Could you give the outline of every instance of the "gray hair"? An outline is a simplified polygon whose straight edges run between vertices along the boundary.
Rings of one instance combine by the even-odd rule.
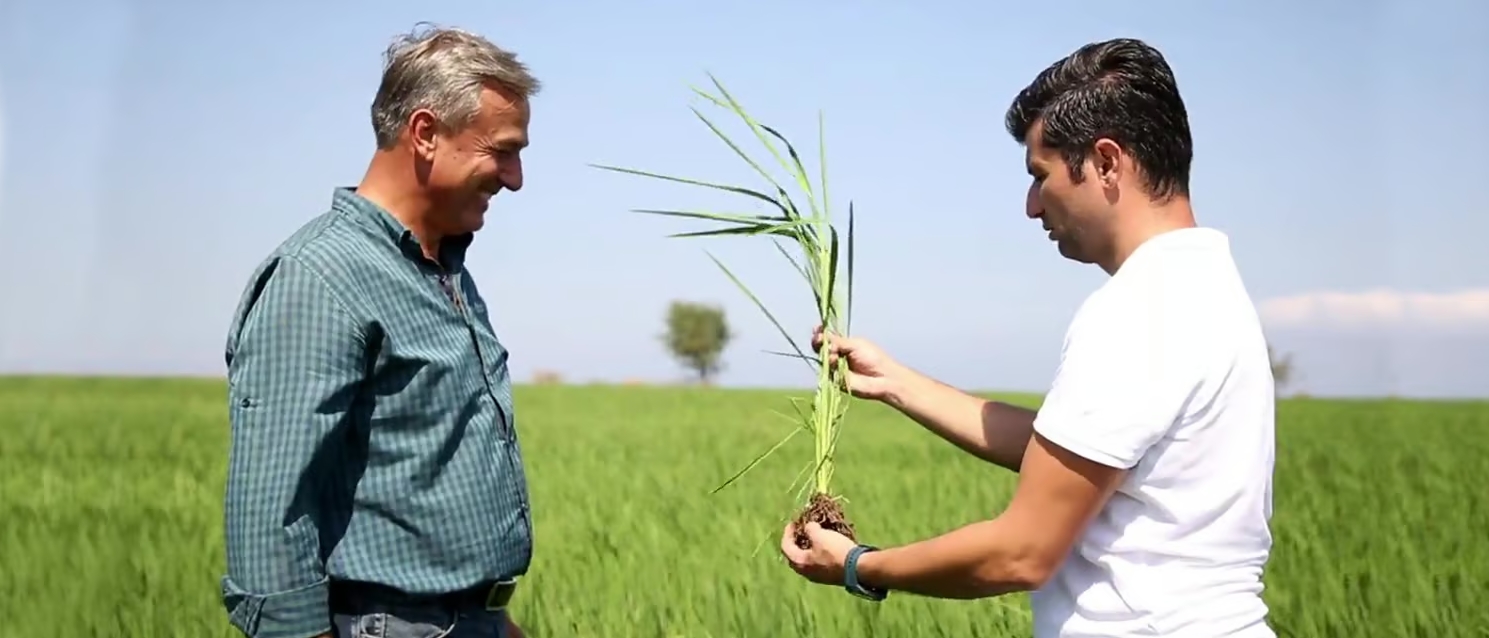
[[[384,53],[384,69],[380,86],[371,107],[371,116],[378,149],[391,148],[414,111],[427,108],[435,113],[443,126],[457,131],[479,112],[481,92],[486,85],[494,83],[526,99],[537,93],[541,86],[515,54],[496,46],[483,37],[464,30],[419,23],[412,32],[397,37]]]

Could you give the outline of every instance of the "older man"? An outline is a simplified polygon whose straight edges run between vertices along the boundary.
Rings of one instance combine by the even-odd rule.
[[[1049,67],[1018,95],[1007,114],[1008,131],[1026,147],[1029,217],[1039,221],[1064,258],[1101,267],[1111,277],[1086,300],[1071,323],[1053,387],[1037,412],[969,396],[896,363],[867,340],[834,337],[831,358],[847,358],[854,393],[886,402],[964,450],[1021,474],[1012,500],[1001,514],[931,539],[879,551],[810,525],[811,551],[796,548],[789,526],[781,547],[794,569],[817,582],[839,584],[867,598],[880,599],[893,589],[941,598],[980,598],[1031,589],[1035,638],[1178,636],[1271,638],[1261,576],[1269,555],[1273,459],[1274,384],[1264,335],[1224,233],[1196,226],[1188,194],[1192,147],[1186,111],[1171,70],[1160,53],[1138,40],[1121,39],[1089,44]]]
[[[388,636],[521,637],[505,609],[532,556],[532,522],[507,367],[508,352],[492,330],[487,307],[463,262],[494,195],[522,187],[521,151],[528,145],[529,99],[540,86],[515,56],[476,35],[456,29],[420,29],[392,45],[370,115],[377,149],[359,186],[334,189],[328,211],[307,223],[275,249],[251,275],[232,322],[226,350],[232,434],[225,504],[227,574],[221,586],[232,625],[254,638]]]

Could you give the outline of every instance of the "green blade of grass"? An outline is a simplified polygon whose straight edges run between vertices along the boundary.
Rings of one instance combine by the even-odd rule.
[[[699,186],[746,195],[766,202],[781,210],[783,214],[790,215],[790,211],[778,201],[752,189],[678,177],[634,169],[630,169],[606,165],[590,164],[594,168],[615,172],[630,174],[668,181]]]
[[[717,79],[710,75],[711,80],[724,96],[725,101],[694,87],[693,91],[718,106],[732,112],[750,127],[762,144],[766,146],[786,171],[791,174],[797,183],[806,193],[814,219],[817,215],[816,203],[813,199],[810,184],[805,178],[805,172],[798,173],[790,167],[760,131],[769,129],[753,119],[733,97],[729,95]],[[787,206],[800,216],[800,211],[791,200],[789,194],[757,163],[746,155],[727,135],[694,108],[693,112],[753,168],[775,187],[778,194]]]
[[[836,287],[839,262],[839,241],[836,229],[831,229],[828,254],[827,281],[827,289],[835,295],[837,292]],[[835,324],[839,318],[834,311],[824,312],[823,323],[830,322]],[[832,326],[835,330],[837,325]]]
[[[790,358],[803,359],[816,365],[820,365],[821,363],[819,358],[807,355],[769,350],[763,350],[764,354],[769,354],[777,356],[781,356]]]
[[[708,74],[710,80],[723,98],[727,103],[727,108],[741,118],[781,166],[790,173],[790,168],[778,151],[769,141],[762,132],[760,124],[749,115],[740,102],[733,97],[715,76]],[[713,97],[699,91],[700,94],[711,99]],[[715,98],[715,104],[720,103]]]
[[[815,284],[811,272],[804,268],[798,260],[790,255],[789,251],[776,240],[771,241],[781,255],[786,258],[796,271],[815,291]]]
[[[851,334],[851,324],[853,313],[854,252],[854,206],[851,200],[848,205],[846,272],[845,293],[844,336]]]
[[[709,493],[713,494],[717,493],[736,481],[792,439],[797,434],[804,430],[799,426],[794,429],[785,437],[780,440],[765,452],[758,456],[747,465]]]
[[[709,129],[741,158],[776,189],[777,193],[784,197],[785,192],[774,178],[757,163],[746,154],[733,140],[708,118],[695,108],[691,110]]]
[[[779,241],[773,239],[772,242],[779,252],[792,266],[801,277],[807,282],[812,294],[814,303],[820,303],[817,283],[814,276],[814,272],[803,267],[801,263],[792,256]]]
[[[754,224],[764,222],[783,222],[790,221],[788,217],[751,214],[729,213],[720,213],[705,211],[646,209],[631,209],[633,213],[707,220],[712,221],[724,221]]]
[[[671,235],[668,237],[696,237],[734,235],[778,235],[794,239],[798,237],[796,228],[809,222],[802,220],[773,224],[743,225],[739,226],[701,231],[696,231]]]
[[[820,211],[815,202],[815,198],[809,177],[799,155],[793,145],[782,135],[771,127],[761,124],[761,128],[785,144],[788,153],[794,164],[794,170],[790,171],[796,179],[799,186],[807,195],[809,203],[811,204],[814,218],[823,215],[826,210],[825,201]]]
[[[729,269],[711,253],[706,253],[708,256],[763,313],[799,355],[803,358],[808,357],[790,334],[751,290]]]

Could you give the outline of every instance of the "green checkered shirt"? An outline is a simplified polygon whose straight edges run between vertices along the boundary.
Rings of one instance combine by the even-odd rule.
[[[254,638],[303,638],[332,630],[327,601],[328,580],[370,581],[421,594],[447,592],[527,572],[532,552],[529,501],[520,450],[515,435],[506,350],[493,333],[486,305],[462,264],[472,237],[445,240],[439,264],[424,257],[415,239],[394,217],[348,188],[335,191],[330,211],[312,220],[281,244],[251,275],[231,324],[226,350],[231,441],[225,503],[226,574],[221,591],[232,625]]]

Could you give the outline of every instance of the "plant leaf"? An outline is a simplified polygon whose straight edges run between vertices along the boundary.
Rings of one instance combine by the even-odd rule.
[[[780,235],[795,239],[800,231],[796,229],[809,222],[805,220],[798,220],[773,224],[758,224],[746,226],[745,225],[711,230],[687,232],[668,236],[673,238],[682,237],[694,237],[736,235]]]
[[[805,172],[796,173],[771,143],[762,131],[770,128],[756,121],[727,90],[717,78],[709,74],[710,80],[723,96],[722,100],[699,89],[693,88],[695,93],[732,112],[745,122],[761,143],[777,160],[784,170],[792,174],[798,185],[806,192],[813,217],[817,216],[816,205],[812,195],[810,184],[805,178]],[[789,194],[782,188],[752,160],[746,157],[747,162],[776,186],[779,197],[783,200],[800,216],[800,209],[792,203]],[[737,146],[726,140],[736,152],[740,152]],[[777,134],[778,139],[785,140]]]
[[[778,201],[752,189],[666,175],[635,169],[631,169],[606,165],[590,164],[594,168],[615,172],[630,174],[663,180],[699,186],[746,195],[764,201],[781,210],[783,214],[790,215],[789,211]]]
[[[740,478],[794,437],[798,433],[804,430],[798,425],[795,429],[765,452],[757,457],[744,468],[737,472],[722,484],[712,490],[711,494],[719,492]]]
[[[702,113],[695,108],[689,108],[695,115],[699,119],[718,137],[749,165],[776,189],[778,193],[785,193],[778,182],[756,162],[751,158],[725,133]]]
[[[820,358],[807,355],[803,355],[785,352],[767,350],[763,350],[764,353],[783,357],[803,359],[818,365],[820,365]]]
[[[629,212],[636,213],[727,222],[732,222],[756,224],[762,222],[783,222],[790,221],[788,217],[753,214],[725,213],[717,213],[705,211],[642,209],[633,209]]]
[[[854,252],[854,219],[855,219],[853,202],[850,200],[848,207],[846,273],[846,281],[844,331],[845,336],[851,334],[851,324],[853,313]]]
[[[711,260],[736,284],[765,315],[793,348],[799,356],[806,360],[807,355],[770,311],[765,306],[753,292],[746,286],[720,261],[710,253],[706,253]],[[808,362],[809,369],[815,370]]]
[[[762,144],[777,160],[783,168],[789,172],[790,168],[777,150],[762,133],[760,124],[750,116],[740,103],[732,96],[718,79],[710,73],[708,76],[723,98],[728,103],[728,107],[746,123]]]
[[[792,172],[799,186],[807,195],[814,217],[822,215],[822,211],[818,209],[808,175],[799,155],[793,145],[782,135],[773,128],[761,123],[761,128],[785,144],[788,154],[793,161],[796,169]]]

